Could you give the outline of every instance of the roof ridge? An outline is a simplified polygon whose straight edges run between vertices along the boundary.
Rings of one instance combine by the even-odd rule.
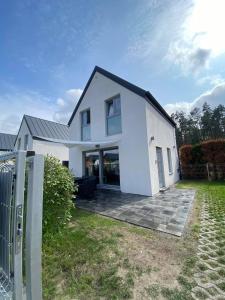
[[[41,120],[47,122],[49,122],[64,126],[68,127],[68,124],[65,124],[54,121],[49,120],[38,117],[33,116],[29,115],[24,114],[26,115],[24,115],[25,118],[28,117]]]

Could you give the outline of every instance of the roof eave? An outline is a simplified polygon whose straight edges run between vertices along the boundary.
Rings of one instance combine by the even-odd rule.
[[[167,119],[168,122],[174,127],[176,127],[176,124],[172,119],[167,113],[164,109],[154,97],[148,90],[145,95],[145,98],[149,104],[150,103],[165,119]]]
[[[116,79],[111,78],[109,75],[111,73],[97,66],[96,65],[90,77],[76,106],[74,110],[68,123],[68,126],[70,126],[79,107],[82,100],[85,95],[88,88],[96,72],[98,72],[104,76],[105,76],[110,79],[117,82],[119,84],[124,85],[126,89],[130,89],[124,84],[130,83],[125,80],[113,74],[111,75],[115,78],[116,76]],[[144,98],[149,103],[169,122],[173,127],[176,127],[176,124],[163,108],[158,102],[152,95],[149,91],[146,91],[132,84],[132,92],[133,92]],[[122,84],[121,83],[122,80]]]

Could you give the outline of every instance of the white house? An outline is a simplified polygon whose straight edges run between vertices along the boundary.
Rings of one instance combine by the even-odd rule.
[[[24,115],[16,139],[14,148],[17,150],[30,150],[34,151],[39,154],[47,155],[48,154],[56,157],[61,161],[68,161],[69,157],[69,152],[68,147],[62,144],[54,143],[43,140],[42,138],[50,138],[64,140],[68,140],[69,136],[68,126],[54,122],[26,115]]]
[[[124,192],[151,196],[163,189],[173,184],[179,179],[178,168],[178,159],[175,132],[175,123],[156,100],[149,92],[126,81],[99,67],[96,66],[77,104],[69,122],[69,133],[70,141],[77,141],[76,146],[70,148],[69,155],[69,165],[76,176],[91,175],[97,176],[99,187],[117,188]]]
[[[6,152],[13,151],[14,147],[15,139],[16,139],[16,135],[8,134],[4,133],[0,133],[0,155]]]

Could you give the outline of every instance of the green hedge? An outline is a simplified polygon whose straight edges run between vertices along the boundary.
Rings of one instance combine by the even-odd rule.
[[[217,140],[211,140],[194,145],[185,145],[180,148],[180,158],[181,164],[182,166],[200,164],[210,163],[215,164],[225,163],[225,139],[219,139]]]
[[[71,211],[74,205],[73,203],[77,189],[74,183],[74,179],[69,169],[63,166],[62,165],[59,160],[51,156],[45,157],[44,178],[43,206],[43,234],[47,233],[59,231],[70,221],[71,217]]]

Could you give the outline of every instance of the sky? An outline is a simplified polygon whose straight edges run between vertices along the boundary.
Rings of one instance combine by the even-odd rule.
[[[170,113],[180,110],[189,111],[196,106],[200,106],[206,101],[211,105],[225,104],[225,41],[224,36],[225,20],[224,16],[225,6],[224,0],[85,0],[9,0],[0,2],[0,132],[16,133],[23,115],[27,114],[62,123],[67,123],[93,69],[97,65],[151,92],[163,107]]]

